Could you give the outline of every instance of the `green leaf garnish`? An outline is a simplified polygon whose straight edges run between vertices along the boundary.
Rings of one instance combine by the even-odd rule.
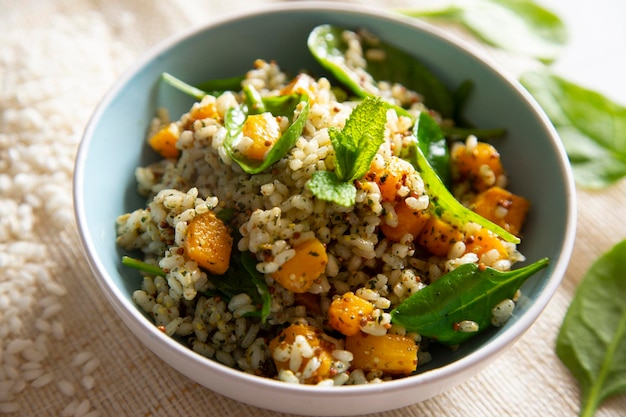
[[[517,244],[520,243],[520,239],[504,229],[481,216],[463,205],[451,194],[428,161],[417,142],[420,139],[415,135],[416,140],[409,144],[406,157],[420,173],[426,187],[436,214],[446,221],[461,228],[470,222],[476,223],[496,234],[506,241]]]
[[[270,314],[271,297],[266,283],[262,276],[256,269],[256,260],[250,252],[240,252],[235,249],[231,257],[230,266],[226,273],[221,275],[209,275],[209,280],[214,284],[220,295],[229,299],[239,294],[244,293],[250,296],[254,304],[261,308],[250,315],[261,317],[263,323]]]
[[[388,105],[379,98],[375,97],[368,97],[355,107],[342,130],[335,128],[329,129],[330,138],[335,151],[336,161],[335,171],[340,181],[350,181],[362,177],[369,169],[371,162],[384,140],[384,134]]]
[[[580,416],[592,417],[602,402],[610,396],[626,392],[626,305],[623,301],[626,297],[626,280],[624,274],[626,270],[626,241],[622,241],[596,260],[583,278],[578,287],[561,326],[556,343],[556,352],[559,358],[576,378],[580,384],[582,395]]]
[[[576,182],[585,188],[598,189],[606,187],[626,176],[626,108],[615,103],[599,93],[580,86],[552,73],[546,69],[526,73],[519,79],[540,104],[559,133],[571,163]]]
[[[426,113],[421,112],[414,125],[413,131],[414,135],[417,139],[417,144],[433,169],[446,187],[450,186],[452,181],[451,177],[450,154],[446,139],[442,130],[435,120]]]
[[[366,70],[374,80],[369,80],[358,72],[356,68],[349,66],[346,58],[347,44],[341,35],[346,29],[331,25],[321,25],[313,29],[308,38],[308,46],[313,56],[356,96],[363,98],[374,95],[378,88],[373,82],[384,81],[399,83],[412,90],[419,92],[424,98],[424,103],[447,118],[452,116],[454,107],[452,95],[445,85],[423,64],[413,56],[399,49],[380,40],[373,44],[363,41],[364,57],[367,63]],[[407,111],[397,106],[392,106],[402,115],[408,115]],[[376,49],[379,54],[367,54],[370,49]],[[384,59],[375,59],[371,57],[383,55]]]
[[[307,183],[307,186],[316,197],[320,199],[338,204],[338,205],[348,207],[354,205],[356,200],[356,189],[352,182],[340,181],[335,172],[329,171],[318,171],[313,174],[311,178]]]
[[[308,96],[302,95],[293,95],[294,97],[287,96],[279,100],[272,100],[264,101],[263,106],[267,109],[272,106],[280,109],[279,113],[287,112],[285,106],[291,106],[291,116],[293,116],[296,109],[300,102],[304,103],[300,111],[287,129],[276,142],[268,152],[263,161],[254,161],[235,151],[234,144],[241,134],[242,128],[248,115],[248,109],[246,105],[236,106],[229,109],[226,114],[224,123],[227,130],[227,136],[224,142],[224,146],[231,157],[246,173],[253,174],[260,173],[284,157],[295,144],[297,140],[301,135],[307,120],[310,106]]]
[[[555,59],[568,38],[566,26],[556,14],[532,1],[528,0],[463,0],[454,2],[438,9],[424,9],[398,10],[404,14],[414,17],[452,21],[463,26],[484,42],[505,49],[533,57],[545,62],[550,62]]]
[[[331,128],[329,134],[335,153],[335,172],[321,171],[316,171],[306,185],[316,197],[346,207],[354,205],[356,197],[356,189],[353,183],[355,179],[361,178],[369,169],[372,161],[380,146],[384,141],[384,134],[388,105],[378,97],[367,97],[358,105],[354,108],[343,129]]]
[[[391,312],[392,322],[402,325],[407,331],[416,332],[446,345],[457,345],[490,326],[492,314],[491,310],[500,302],[508,298],[512,298],[523,282],[536,272],[547,266],[549,261],[546,257],[536,262],[518,269],[504,272],[488,267],[484,269],[473,263],[462,265],[410,296]],[[458,323],[466,320],[475,322],[478,326],[478,332],[463,332],[458,330]]]

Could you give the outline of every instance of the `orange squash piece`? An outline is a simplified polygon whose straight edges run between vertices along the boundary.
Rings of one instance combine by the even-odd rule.
[[[498,237],[487,229],[481,228],[478,232],[466,238],[465,243],[467,252],[474,253],[480,257],[487,252],[493,249],[497,250],[501,257],[505,257],[507,253],[502,243]]]
[[[281,131],[280,126],[276,118],[269,112],[252,115],[248,116],[242,127],[242,134],[252,140],[250,146],[242,150],[243,154],[249,158],[255,160],[263,160],[268,152],[281,135]]]
[[[332,301],[328,311],[328,321],[330,326],[341,333],[347,336],[351,336],[359,333],[362,322],[370,316],[374,309],[374,305],[368,301],[358,296],[351,292],[347,292]]]
[[[515,235],[520,232],[525,221],[530,207],[530,202],[525,198],[512,193],[499,187],[492,187],[478,194],[472,202],[471,207],[475,212]]]
[[[325,271],[328,260],[326,249],[322,243],[317,239],[309,239],[294,247],[295,255],[290,259],[280,266],[278,270],[272,274],[272,277],[285,288],[295,293],[302,293],[307,291],[311,286]]]
[[[395,211],[398,218],[398,225],[394,227],[389,226],[388,224],[383,222],[380,226],[381,231],[390,241],[399,242],[406,233],[411,234],[414,238],[418,236],[428,221],[430,214],[426,211],[415,210],[409,207],[404,201],[400,201],[395,207]]]
[[[228,270],[232,248],[233,240],[226,225],[211,212],[207,212],[195,216],[189,223],[187,227],[187,233],[184,244],[185,252],[190,259],[213,274],[220,275],[224,273]]]
[[[353,354],[352,368],[361,369],[368,371],[381,371],[386,374],[395,375],[407,375],[415,371],[418,363],[417,355],[419,347],[413,339],[397,334],[388,334],[381,336],[373,336],[360,332],[354,335],[346,337],[345,348]]]
[[[433,215],[428,220],[418,238],[418,243],[421,245],[434,255],[442,257],[447,255],[454,243],[463,240],[463,233],[456,227],[448,223]]]
[[[503,175],[504,171],[498,151],[490,144],[483,142],[479,142],[470,152],[464,144],[455,146],[452,155],[452,159],[455,164],[455,169],[460,181],[469,180],[473,189],[480,192],[495,185],[495,182],[499,176]],[[493,174],[493,177],[484,175],[483,166],[488,167]]]
[[[321,331],[313,326],[302,324],[292,324],[281,332],[280,334],[270,341],[269,348],[271,353],[277,370],[291,370],[298,376],[302,376],[304,383],[311,384],[315,384],[331,376],[331,369],[333,360],[332,355],[332,351],[336,349],[335,345],[331,342],[321,337]],[[276,349],[285,350],[288,354],[290,349],[294,349],[294,345],[297,341],[297,336],[302,336],[313,350],[312,356],[308,357],[303,357],[300,366],[294,371],[290,366],[290,358],[282,359],[280,354],[276,354]],[[306,369],[307,365],[312,358],[317,358],[321,365],[310,375],[302,375],[301,373]]]
[[[301,73],[294,78],[291,82],[280,91],[280,95],[299,94],[305,95],[309,97],[310,103],[312,106],[315,102],[318,91],[315,80],[314,78],[307,74]]]
[[[179,155],[179,151],[176,146],[180,133],[178,126],[174,123],[170,123],[149,138],[148,143],[151,147],[155,151],[165,158],[177,158]]]
[[[386,163],[384,167],[379,167],[373,163],[365,177],[368,181],[376,182],[381,192],[381,197],[383,201],[395,201],[398,189],[402,186],[407,175],[408,163],[393,155]]]
[[[190,115],[193,120],[200,120],[210,118],[219,119],[219,114],[217,110],[215,102],[209,102],[208,104],[202,105],[199,103],[195,103],[192,107],[190,111]]]

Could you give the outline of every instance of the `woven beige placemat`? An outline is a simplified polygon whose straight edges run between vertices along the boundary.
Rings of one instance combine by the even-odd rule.
[[[180,375],[146,349],[117,318],[92,277],[79,246],[73,216],[71,195],[73,160],[82,131],[94,107],[119,74],[150,47],[167,36],[220,15],[268,2],[251,0],[182,0],[169,2],[144,0],[49,0],[0,0],[0,413],[24,416],[259,416],[279,416],[223,397]],[[626,203],[626,181],[608,190],[596,193],[580,191],[579,228],[571,264],[561,288],[537,323],[511,350],[503,354],[495,363],[470,380],[429,401],[383,414],[387,416],[556,416],[577,415],[579,388],[553,353],[555,337],[576,285],[595,257],[626,236],[626,226],[622,215]],[[626,398],[622,396],[606,402],[598,416],[625,416]]]

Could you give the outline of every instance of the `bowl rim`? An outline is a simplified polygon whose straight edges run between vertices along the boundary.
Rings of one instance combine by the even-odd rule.
[[[230,12],[169,36],[154,45],[119,76],[98,104],[87,123],[78,147],[73,178],[74,213],[79,233],[79,239],[88,263],[100,286],[117,313],[127,320],[133,320],[141,330],[143,338],[156,338],[170,354],[179,355],[191,364],[210,368],[221,376],[243,380],[252,385],[267,386],[283,391],[311,396],[338,397],[351,393],[368,394],[392,391],[434,381],[445,380],[454,375],[472,370],[488,359],[500,354],[526,332],[538,318],[554,295],[565,274],[574,245],[576,228],[577,206],[573,175],[564,148],[554,127],[540,106],[525,88],[496,62],[470,43],[433,25],[376,6],[315,0],[274,3],[259,5],[244,11]],[[406,26],[441,40],[458,49],[462,49],[473,59],[488,67],[510,87],[523,100],[543,126],[559,159],[560,171],[564,173],[567,212],[563,214],[566,219],[566,228],[560,257],[553,263],[554,269],[539,294],[523,316],[509,327],[499,330],[497,336],[488,344],[444,366],[406,377],[378,384],[332,387],[292,384],[264,377],[256,376],[229,367],[199,354],[164,334],[139,311],[137,307],[115,283],[97,255],[85,215],[84,194],[84,174],[87,154],[98,122],[113,100],[145,65],[186,39],[214,28],[258,15],[307,10],[324,10],[367,15]]]

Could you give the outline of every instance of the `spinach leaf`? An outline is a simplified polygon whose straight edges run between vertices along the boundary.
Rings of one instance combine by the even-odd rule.
[[[480,39],[488,44],[536,58],[544,62],[553,62],[568,38],[567,28],[563,22],[556,14],[532,1],[528,0],[463,0],[454,2],[440,9],[410,10],[399,10],[399,12],[413,17],[438,19],[451,21],[463,26]]]
[[[345,56],[348,46],[342,35],[346,29],[331,25],[321,25],[313,29],[308,38],[308,46],[310,51],[320,64],[328,70],[357,96],[362,98],[374,95],[377,90],[376,81],[385,81],[403,84],[404,86],[421,94],[424,98],[424,103],[430,108],[438,112],[447,118],[452,117],[454,110],[454,106],[452,94],[447,88],[427,67],[414,57],[400,49],[379,40],[373,43],[368,41],[367,37],[363,37],[362,44],[365,59],[367,64],[365,69],[372,79],[363,76],[356,67],[350,65]],[[407,111],[398,107],[399,113],[406,115]],[[374,49],[377,53],[368,53]]]
[[[188,95],[200,100],[206,95],[210,94],[216,96],[221,94],[226,91],[237,91],[241,89],[241,83],[245,78],[245,76],[234,77],[225,79],[215,79],[206,81],[195,86],[189,84],[183,81],[169,73],[165,72],[161,74],[162,80],[173,87]]]
[[[451,177],[450,154],[446,139],[442,130],[433,118],[426,113],[421,112],[414,125],[413,129],[413,133],[417,140],[417,144],[433,169],[446,187],[449,188],[452,182]]]
[[[547,266],[549,262],[546,257],[536,262],[518,269],[504,272],[488,267],[484,269],[473,263],[461,265],[424,288],[410,296],[391,312],[393,322],[401,325],[409,331],[416,332],[446,345],[457,345],[490,326],[492,315],[492,310],[500,301],[513,297],[524,281],[536,272]],[[466,320],[475,322],[478,326],[478,332],[464,332],[459,330],[459,323]]]
[[[352,182],[361,177],[369,170],[372,161],[380,146],[385,140],[384,135],[388,105],[378,97],[367,97],[358,105],[354,108],[343,129],[331,128],[329,134],[336,158],[334,171],[315,171],[306,185],[316,197],[328,201],[347,207],[354,205],[356,197],[356,188]]]
[[[263,277],[256,269],[256,260],[252,254],[248,252],[244,252],[234,251],[231,257],[229,270],[223,275],[209,275],[209,280],[215,285],[216,290],[207,291],[204,295],[211,296],[218,295],[223,296],[229,299],[238,294],[245,293],[249,295],[255,304],[261,308],[261,309],[251,313],[247,316],[259,316],[264,323],[270,313],[271,301],[271,295]],[[157,276],[166,277],[166,273],[160,267],[152,265],[134,258],[123,256],[122,261],[123,265]]]
[[[224,142],[224,147],[231,157],[246,173],[255,174],[262,172],[285,156],[294,145],[302,133],[308,117],[309,109],[309,97],[302,95],[295,95],[296,99],[287,97],[276,102],[268,101],[263,103],[265,107],[272,106],[279,107],[278,103],[283,107],[287,103],[290,107],[292,117],[300,102],[305,102],[300,111],[287,129],[276,142],[269,151],[263,161],[254,161],[247,158],[243,155],[236,152],[233,146],[236,140],[238,140],[241,134],[243,125],[248,115],[248,109],[246,105],[232,107],[226,112],[224,124],[227,130],[227,136]],[[281,112],[289,113],[282,107],[281,107]]]
[[[247,77],[244,75],[239,76],[221,79],[213,79],[205,81],[195,86],[199,89],[206,91],[213,95],[217,96],[221,94],[226,91],[239,91],[241,88],[241,83]]]
[[[591,417],[603,401],[610,396],[626,392],[626,305],[623,301],[626,297],[626,241],[622,241],[596,260],[581,281],[565,316],[556,343],[556,354],[580,383],[582,393],[581,416]]]
[[[430,165],[426,157],[417,143],[419,139],[416,136],[416,140],[409,144],[406,155],[403,155],[420,173],[427,189],[431,200],[431,204],[434,208],[435,214],[439,216],[446,221],[463,228],[468,222],[474,222],[491,231],[499,236],[506,241],[518,244],[520,239],[504,229],[481,216],[461,204],[451,193],[446,187],[435,171]]]
[[[226,273],[222,275],[209,275],[209,279],[215,286],[220,294],[229,299],[239,294],[244,293],[250,296],[254,304],[261,306],[260,310],[251,315],[259,315],[264,322],[267,318],[271,304],[271,297],[267,286],[264,279],[256,269],[256,260],[252,254],[248,252],[240,252],[235,249],[230,261],[230,266]]]
[[[626,176],[626,108],[615,103],[598,93],[575,84],[545,69],[524,73],[520,80],[544,109],[561,137],[572,166],[576,181],[580,186],[593,189],[605,188]]]

